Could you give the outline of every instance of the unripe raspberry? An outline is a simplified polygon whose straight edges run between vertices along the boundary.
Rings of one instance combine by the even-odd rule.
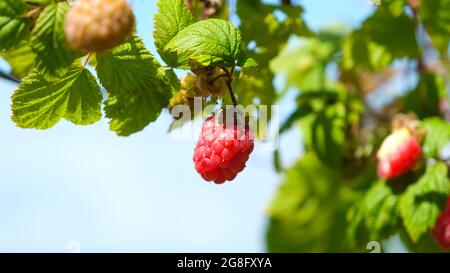
[[[72,47],[83,51],[96,52],[106,51],[115,47],[123,43],[131,35],[134,28],[135,19],[130,6],[126,0],[79,0],[70,10],[66,16],[65,25],[65,32],[67,40]]]
[[[194,106],[193,103],[193,98],[192,98],[188,96],[186,91],[184,90],[182,90],[179,92],[170,99],[168,107],[169,111],[173,111],[171,110],[176,106],[181,105],[185,105],[190,107],[191,111]]]
[[[226,84],[223,78],[215,79],[214,81],[215,76],[214,71],[218,71],[214,68],[209,67],[207,68],[203,67],[203,69],[199,69],[196,71],[201,73],[197,74],[187,73],[180,81],[180,91],[172,97],[169,103],[168,107],[171,112],[176,105],[185,105],[189,106],[192,114],[194,115],[194,98],[199,98],[204,99],[208,97],[214,97],[212,98],[220,97],[224,95],[226,90]]]
[[[377,154],[378,164],[378,176],[384,178],[390,179],[398,177],[405,173],[413,167],[421,155],[421,148],[415,136],[411,134],[407,128],[401,128],[396,130],[384,140]]]
[[[196,78],[193,74],[189,73],[182,77],[182,78],[180,82],[180,89],[183,90],[190,90],[195,88],[195,82]],[[194,94],[193,90],[192,93],[193,94]]]
[[[217,184],[221,184],[227,181],[233,180],[245,167],[245,165],[254,146],[254,137],[252,132],[246,128],[241,128],[237,125],[227,126],[218,122],[215,117],[209,117],[205,122],[202,128],[198,142],[194,152],[193,160],[195,164],[196,171],[207,181],[212,181]]]
[[[219,97],[223,97],[225,95],[227,88],[224,78],[222,78],[214,79],[213,77],[209,77],[205,76],[202,75],[197,78],[196,85],[199,92],[205,96]]]
[[[224,73],[221,68],[217,67],[206,67],[198,65],[193,65],[191,68],[196,75],[196,82],[197,96],[208,97],[206,96],[211,96],[215,98],[222,97],[224,96],[227,90],[227,86],[225,78]]]
[[[442,249],[450,249],[450,197],[447,202],[446,208],[444,210],[438,217],[434,227],[432,230],[432,233],[436,241]]]
[[[197,95],[196,87],[195,83],[196,79],[196,76],[192,74],[187,74],[181,79],[180,84],[180,91],[177,93],[170,99],[168,108],[171,113],[175,106],[182,105],[188,106],[191,112],[191,118],[194,114],[194,99]]]

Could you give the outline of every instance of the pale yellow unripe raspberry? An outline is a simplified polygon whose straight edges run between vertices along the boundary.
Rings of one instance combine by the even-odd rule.
[[[96,52],[106,51],[115,47],[126,41],[127,38],[132,34],[134,27],[135,19],[130,6],[126,0],[79,0],[70,10],[66,16],[65,25],[65,32],[67,40],[72,47],[83,51]]]

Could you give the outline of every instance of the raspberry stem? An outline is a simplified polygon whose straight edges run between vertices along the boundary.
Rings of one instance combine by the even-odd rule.
[[[231,68],[231,72],[226,69],[227,68],[221,67],[221,69],[225,72],[226,76],[226,81],[225,79],[228,88],[233,105],[236,107],[238,104],[236,97],[233,91],[232,84],[232,76],[234,72],[234,67]]]
[[[226,74],[223,74],[219,75],[212,79],[209,83],[212,84],[217,80],[223,77],[228,77],[228,74],[224,73]]]

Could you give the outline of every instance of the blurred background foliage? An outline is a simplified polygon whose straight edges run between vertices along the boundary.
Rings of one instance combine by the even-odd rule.
[[[313,32],[303,18],[302,1],[282,1],[277,5],[257,0],[237,1],[236,9],[243,38],[250,54],[260,65],[255,78],[241,76],[235,83],[241,104],[253,103],[272,104],[284,98],[289,91],[297,93],[296,108],[281,125],[280,134],[296,129],[300,131],[305,152],[293,166],[284,166],[280,155],[283,151],[278,149],[274,154],[274,166],[284,177],[279,189],[268,209],[267,249],[274,252],[323,252],[366,251],[367,242],[374,240],[381,242],[396,235],[409,251],[441,251],[433,241],[430,231],[449,194],[448,159],[440,156],[446,144],[450,143],[450,132],[448,99],[449,73],[450,0],[427,1],[401,0],[382,1],[357,29],[338,24]],[[409,173],[390,182],[376,178],[376,163],[375,154],[381,142],[390,132],[391,120],[400,113],[413,113],[421,119],[422,126],[428,132],[423,143],[424,153],[422,163]],[[273,84],[276,75],[283,79],[283,86],[278,91]],[[416,79],[409,88],[405,83],[408,78]],[[404,89],[408,89],[392,93],[396,89]]]
[[[239,27],[249,56],[258,62],[259,68],[250,72],[236,71],[237,78],[233,82],[240,104],[254,104],[269,105],[276,104],[290,93],[295,92],[296,109],[281,123],[280,134],[298,129],[305,152],[292,166],[285,166],[282,161],[282,150],[274,151],[274,168],[282,174],[283,180],[268,209],[267,250],[273,252],[327,252],[366,251],[367,243],[372,240],[380,241],[397,236],[410,251],[430,252],[440,251],[431,236],[430,231],[449,194],[448,153],[450,138],[449,73],[450,0],[381,0],[372,13],[355,30],[339,23],[313,32],[303,18],[302,1],[287,0],[279,1],[241,0],[231,1],[209,0],[184,0],[196,18],[232,18]],[[390,132],[391,120],[400,113],[414,113],[421,121],[421,126],[427,133],[423,143],[424,157],[414,170],[391,182],[376,178],[376,152],[381,142]],[[12,66],[12,74],[0,73],[0,77],[17,82],[35,65],[34,54],[27,42],[23,41],[14,49],[0,52],[0,56]],[[282,88],[276,88],[274,84],[276,75],[282,79]]]

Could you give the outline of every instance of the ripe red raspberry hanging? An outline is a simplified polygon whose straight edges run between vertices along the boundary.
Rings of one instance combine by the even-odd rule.
[[[401,128],[396,130],[384,140],[377,154],[378,164],[378,176],[384,178],[390,179],[398,177],[405,173],[413,167],[421,155],[421,147],[416,137],[410,133],[410,131],[406,128]]]
[[[446,208],[444,210],[438,217],[435,225],[433,229],[432,228],[432,233],[436,241],[439,245],[441,247],[444,249],[450,249],[450,197],[447,202]]]
[[[131,35],[134,28],[135,19],[130,6],[126,0],[79,0],[70,10],[66,16],[65,25],[65,32],[67,40],[72,47],[83,51],[94,52],[100,52],[109,50],[123,43]]]
[[[246,167],[246,163],[254,147],[254,134],[247,128],[241,128],[235,124],[230,126],[218,122],[214,116],[207,118],[204,124],[196,147],[194,151],[193,159],[196,171],[207,181],[212,181],[217,184],[221,184],[227,181],[231,181]]]

